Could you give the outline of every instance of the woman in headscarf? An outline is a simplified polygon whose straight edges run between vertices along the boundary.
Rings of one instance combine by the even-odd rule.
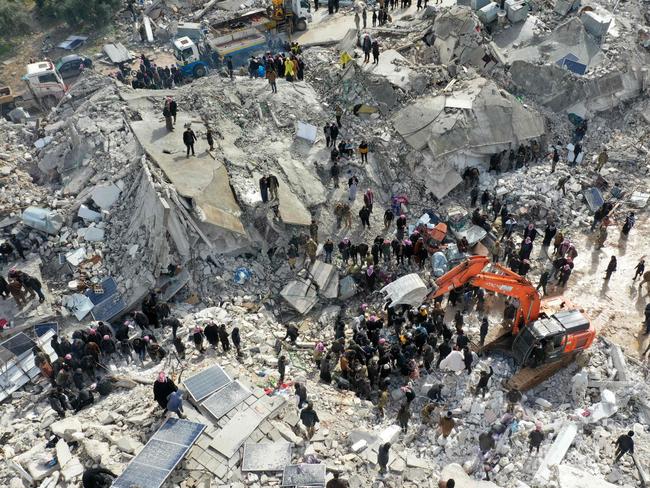
[[[161,371],[153,385],[154,398],[161,408],[165,410],[167,409],[168,397],[174,392],[178,390],[178,388],[171,379],[166,376],[165,372]]]

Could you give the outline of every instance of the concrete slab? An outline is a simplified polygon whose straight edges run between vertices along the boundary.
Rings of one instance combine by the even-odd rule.
[[[560,488],[613,488],[617,486],[590,474],[576,467],[568,465],[560,465],[558,468],[558,480]]]
[[[311,267],[310,272],[313,279],[317,286],[318,286],[319,294],[328,298],[336,298],[338,287],[338,269],[330,264],[317,260]],[[331,293],[332,287],[329,285],[334,285],[334,294]]]
[[[279,210],[281,219],[285,224],[306,226],[310,225],[312,217],[309,211],[298,197],[294,194],[284,178],[280,175],[276,175],[279,181],[278,195],[279,199]],[[254,181],[258,182],[263,175],[254,171],[253,176]],[[261,201],[261,197],[258,191],[259,201]]]
[[[357,63],[363,71],[386,78],[392,84],[406,91],[411,90],[411,82],[410,77],[416,73],[409,67],[410,63],[400,53],[395,50],[388,50],[380,53],[379,64],[365,63],[358,61]]]
[[[570,422],[564,425],[558,434],[553,444],[552,444],[534,476],[534,480],[539,483],[546,484],[548,483],[552,475],[550,467],[555,465],[559,465],[572,443],[577,433],[577,424]]]
[[[97,185],[91,192],[91,199],[103,210],[107,210],[116,202],[119,197],[121,190],[116,184],[112,183],[107,185]]]
[[[439,115],[445,108],[445,96],[419,98],[416,102],[402,108],[393,116],[392,121],[395,128],[414,149],[419,150],[426,148],[430,132],[430,124],[437,119]]]
[[[228,458],[232,458],[244,442],[260,424],[265,418],[253,409],[247,409],[237,413],[233,417],[221,430],[209,446]]]
[[[244,472],[253,472],[260,471],[265,472],[278,471],[282,471],[286,465],[291,464],[292,443],[280,441],[281,442],[268,442],[257,444],[245,443],[241,469]]]
[[[342,21],[343,12],[333,15],[316,25],[311,24],[307,30],[297,35],[294,35],[294,39],[300,44],[305,47],[320,45],[330,45],[338,43],[343,39],[354,24],[351,19],[349,22]]]
[[[384,293],[386,298],[391,300],[391,306],[403,304],[408,304],[412,306],[419,306],[422,302],[427,294],[427,287],[421,279],[415,272],[401,277],[381,289],[381,292]]]
[[[280,294],[288,304],[300,314],[305,314],[316,304],[318,300],[315,288],[310,283],[303,280],[293,280],[285,285]]]
[[[203,221],[238,234],[247,235],[240,218],[241,210],[231,190],[229,176],[223,162],[214,159],[207,151],[202,141],[198,141],[195,146],[197,156],[186,158],[182,138],[183,126],[194,119],[188,116],[179,116],[175,131],[169,132],[161,122],[159,117],[144,113],[142,121],[131,122],[131,127],[139,142],[150,157],[161,167],[180,195],[193,200],[201,216]]]

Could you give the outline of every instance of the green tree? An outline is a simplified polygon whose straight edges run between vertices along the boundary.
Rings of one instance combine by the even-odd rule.
[[[0,38],[4,38],[8,40],[7,37],[28,33],[30,30],[29,16],[23,0],[0,0]]]
[[[121,5],[121,0],[39,0],[37,5],[42,5],[40,9],[43,14],[51,17],[63,20],[70,26],[76,28],[85,26],[88,27],[100,27],[108,24]]]

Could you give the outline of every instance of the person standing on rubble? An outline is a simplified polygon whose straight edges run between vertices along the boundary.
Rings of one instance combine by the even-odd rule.
[[[508,413],[512,413],[517,405],[518,405],[522,398],[522,393],[518,389],[514,388],[507,392],[506,397],[507,402],[508,402],[506,410]]]
[[[329,123],[326,123],[323,128],[324,133],[326,140],[326,147],[330,147],[331,145],[331,127]]]
[[[287,364],[286,356],[283,355],[279,357],[277,365],[279,376],[278,384],[277,382],[278,387],[284,382],[286,371],[286,362]]]
[[[558,184],[557,185],[556,190],[561,190],[563,194],[563,196],[566,196],[566,184],[569,180],[571,177],[571,175],[565,175],[558,180]]]
[[[165,119],[166,127],[167,131],[173,131],[174,129],[172,120],[172,115],[169,107],[169,103],[166,102],[164,106],[163,111],[162,113]]]
[[[484,212],[487,212],[488,207],[490,200],[490,193],[488,189],[485,189],[481,196],[481,205],[482,207]]]
[[[273,69],[269,69],[266,73],[266,77],[272,90],[272,93],[277,93],[277,84],[276,82],[277,78],[277,74],[275,70]]]
[[[332,263],[332,254],[334,249],[334,245],[331,239],[329,237],[324,244],[323,247],[325,254],[324,262],[327,263]]]
[[[611,258],[606,269],[606,273],[604,279],[605,281],[609,281],[613,272],[615,272],[617,268],[617,260],[615,256],[611,256]]]
[[[333,182],[334,189],[339,187],[339,182],[340,168],[337,161],[333,161],[332,165],[330,169],[330,175]]]
[[[318,242],[318,228],[319,230],[318,224],[315,219],[312,219],[309,228],[310,236],[314,241]]]
[[[635,216],[634,212],[629,212],[625,219],[625,221],[621,231],[623,235],[627,237],[629,234],[630,230],[631,230],[635,223]]]
[[[441,416],[439,422],[439,426],[442,436],[446,439],[450,435],[456,424],[455,420],[453,419],[453,415],[451,411],[448,411],[445,416]]]
[[[308,440],[312,438],[314,434],[316,425],[319,421],[319,418],[316,412],[314,411],[312,402],[308,402],[307,406],[301,411],[300,416],[301,421],[305,427],[307,431],[307,438]]]
[[[314,263],[316,259],[316,254],[318,246],[316,242],[312,239],[310,238],[305,245],[306,253],[312,263]]]
[[[364,29],[366,29],[367,25],[367,9],[364,7],[362,12],[363,28]]]
[[[269,174],[267,176],[268,188],[271,200],[279,200],[278,190],[279,188],[279,180],[275,175]]]
[[[483,399],[488,389],[488,384],[490,379],[494,373],[492,368],[490,365],[489,373],[485,371],[481,371],[479,381],[475,389],[475,395],[481,394]]]
[[[632,281],[636,281],[636,280],[639,276],[643,276],[645,269],[645,260],[643,257],[638,263],[635,268],[635,273]]]
[[[489,324],[488,319],[485,315],[482,319],[482,321],[480,327],[480,346],[483,346],[485,342],[485,339],[488,333],[489,329]]]
[[[537,454],[539,454],[539,449],[543,440],[544,440],[545,436],[542,430],[542,424],[538,421],[535,425],[535,429],[529,433],[529,455],[535,449]]]
[[[331,123],[330,126],[330,131],[331,141],[332,147],[336,147],[336,141],[339,133],[339,129],[337,125],[335,123]]]
[[[470,194],[470,205],[473,209],[475,207],[479,196],[479,190],[477,186],[475,186],[471,189]]]
[[[197,350],[202,354],[206,351],[205,350],[203,343],[204,339],[204,334],[203,330],[200,326],[196,326],[193,331],[193,336],[192,334],[193,341]]]
[[[364,53],[364,63],[368,63],[370,59],[370,53],[372,49],[372,41],[368,33],[365,33],[362,42],[362,49]]]
[[[227,353],[231,349],[228,332],[227,332],[225,324],[220,324],[218,330],[218,336],[224,353]]]
[[[192,156],[195,156],[194,144],[197,139],[195,134],[189,125],[188,125],[186,129],[183,134],[183,141],[186,146],[186,157],[189,158],[191,150]]]
[[[607,152],[607,148],[603,148],[603,149],[599,155],[598,154],[597,162],[595,170],[599,173],[603,167],[608,161],[609,157]]]
[[[343,114],[343,111],[341,107],[337,104],[335,107],[335,114],[337,127],[340,128],[342,127],[341,119]]]
[[[634,454],[634,440],[631,438],[635,435],[633,431],[628,431],[628,433],[620,436],[617,439],[613,444],[616,445],[614,464],[615,464],[621,459],[623,455],[627,453]]]
[[[357,32],[360,30],[360,17],[358,11],[355,12],[354,21]]]
[[[176,124],[177,114],[178,109],[177,104],[173,97],[168,97],[169,101],[169,109],[171,114],[173,118],[173,123]]]
[[[375,9],[373,9],[372,20],[372,24],[373,28],[376,27],[377,23],[377,10]]]
[[[401,428],[403,433],[406,434],[408,427],[408,423],[410,419],[411,415],[409,408],[409,402],[405,402],[401,405],[397,415],[397,419],[398,423]]]
[[[214,140],[212,132],[213,131],[209,128],[207,128],[206,133],[206,139],[208,143],[210,152],[214,150]]]
[[[387,472],[387,468],[389,461],[389,453],[391,445],[389,442],[382,444],[379,448],[377,458],[377,462],[380,468],[379,471],[380,474],[384,474]]]
[[[268,201],[268,180],[267,176],[262,176],[259,180],[259,184],[261,197],[263,203],[267,203]]]
[[[349,185],[348,193],[349,195],[348,200],[353,203],[356,199],[356,197],[358,186],[359,181],[357,177],[353,175],[348,181],[348,187]]]
[[[541,275],[536,289],[537,292],[541,287],[544,295],[544,296],[548,295],[547,289],[546,288],[548,284],[548,282],[550,278],[550,273],[548,269],[545,269]]]
[[[373,63],[378,65],[379,61],[379,53],[380,55],[379,47],[379,43],[377,39],[374,39],[371,45],[372,49],[373,61]]]
[[[368,154],[369,150],[368,143],[364,140],[362,140],[358,147],[360,156],[361,158],[361,162],[367,164],[368,162]]]

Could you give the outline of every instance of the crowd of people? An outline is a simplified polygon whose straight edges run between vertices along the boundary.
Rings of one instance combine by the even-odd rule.
[[[180,361],[185,359],[187,344],[192,343],[201,355],[206,351],[205,342],[214,349],[220,345],[224,353],[231,351],[231,342],[237,355],[241,356],[241,339],[238,326],[227,332],[225,324],[218,325],[209,321],[203,327],[197,326],[191,330],[179,331],[183,326],[179,319],[172,314],[169,305],[161,300],[156,292],[152,290],[142,302],[141,309],[129,313],[126,319],[111,323],[101,321],[94,323],[89,327],[75,330],[69,338],[56,334],[49,343],[58,357],[53,361],[42,348],[34,347],[35,364],[52,385],[49,395],[51,407],[63,418],[67,409],[76,412],[93,403],[95,393],[106,396],[112,391],[111,378],[108,368],[109,364],[143,364],[148,360],[158,364],[171,357]],[[182,396],[171,379],[162,373],[154,384],[154,398],[163,410],[175,413],[183,417]],[[162,345],[165,329],[171,330],[171,351]]]
[[[124,84],[129,84],[135,89],[150,89],[154,90],[169,89],[182,85],[184,81],[183,74],[176,65],[166,66],[158,66],[149,57],[144,54],[140,54],[138,69],[134,71],[128,63],[119,63],[117,71],[111,75]]]

